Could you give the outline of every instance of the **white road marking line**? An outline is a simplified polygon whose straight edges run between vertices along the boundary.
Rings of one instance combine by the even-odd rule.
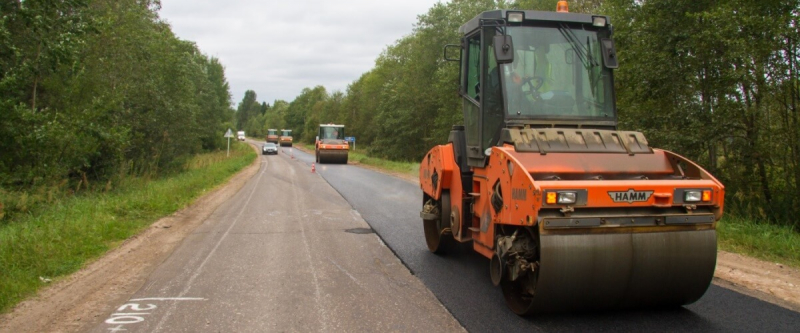
[[[346,270],[337,263],[331,259],[329,257],[328,259],[329,261],[335,265],[338,269],[344,273],[354,281],[357,285],[361,286],[360,282],[352,275]]]
[[[129,302],[144,301],[202,301],[207,300],[206,298],[190,297],[152,297],[150,298],[142,298],[130,299]]]
[[[304,248],[303,248],[310,267],[314,284],[315,297],[315,301],[318,311],[320,319],[319,321],[322,327],[321,332],[327,332],[327,325],[328,319],[325,306],[323,306],[321,298],[322,298],[316,269],[316,265],[314,265],[309,244],[308,242],[305,228],[302,222],[297,224],[300,226]],[[294,198],[292,201],[297,211],[301,211],[299,206],[301,201],[298,197],[297,194],[299,187],[295,186],[295,177],[291,177],[291,184],[293,189],[292,194]]]
[[[237,224],[246,208],[251,201],[255,192],[259,187],[259,183],[266,171],[268,163],[268,161],[264,159],[261,164],[262,164],[261,170],[258,177],[245,203],[241,208],[237,216],[217,242],[213,249],[209,252],[203,261],[195,270],[193,275],[189,279],[184,289],[179,293],[179,297],[182,297],[187,294],[194,281],[199,275],[205,265],[214,254],[221,244],[227,237],[233,227]],[[175,306],[171,306],[166,312],[153,330],[154,331],[159,331],[168,318],[171,317],[172,312],[175,308]]]

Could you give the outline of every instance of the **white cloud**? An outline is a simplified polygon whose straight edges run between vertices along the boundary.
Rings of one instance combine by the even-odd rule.
[[[218,58],[226,68],[226,75],[231,87],[233,103],[238,103],[249,88],[257,92],[258,100],[270,103],[277,99],[292,101],[304,88],[322,85],[330,92],[337,90],[345,91],[347,85],[375,66],[374,61],[387,46],[411,33],[418,15],[424,14],[440,0],[350,0],[346,1],[294,0],[279,1],[237,0],[162,0],[161,18],[167,21],[179,38],[196,42],[202,52]]]

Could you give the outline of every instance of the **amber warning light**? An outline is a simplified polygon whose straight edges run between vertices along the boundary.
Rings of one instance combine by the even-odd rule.
[[[546,197],[546,203],[549,204],[555,204],[557,199],[557,193],[555,192],[547,192]]]
[[[563,13],[569,12],[568,7],[567,1],[565,1],[561,0],[563,1],[558,1],[556,11],[559,12],[565,12]]]

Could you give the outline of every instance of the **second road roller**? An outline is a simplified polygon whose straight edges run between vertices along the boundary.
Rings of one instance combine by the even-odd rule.
[[[464,125],[453,126],[447,144],[434,147],[421,160],[419,176],[423,192],[421,216],[428,250],[443,254],[461,242],[486,258],[492,283],[501,289],[508,307],[518,315],[584,310],[680,306],[696,302],[706,291],[714,274],[717,251],[716,225],[723,213],[724,186],[699,165],[675,153],[651,147],[641,132],[618,130],[613,71],[618,66],[609,17],[576,13],[509,10],[483,12],[460,27],[461,44],[445,46],[445,59],[460,62],[460,94],[463,107]]]
[[[285,147],[283,146],[292,147],[293,142],[293,139],[291,134],[292,130],[290,129],[281,129],[281,135],[279,139],[280,143],[280,146]]]
[[[265,138],[266,142],[278,144],[279,140],[278,132],[277,129],[268,129],[267,132],[268,132]]]
[[[316,163],[335,163],[346,164],[348,160],[349,146],[348,142],[345,140],[344,125],[330,124],[320,124],[315,144]]]

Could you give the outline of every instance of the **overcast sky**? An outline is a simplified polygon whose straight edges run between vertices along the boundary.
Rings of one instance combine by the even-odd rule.
[[[438,0],[227,0],[162,0],[160,16],[168,22],[179,38],[196,42],[202,52],[218,58],[225,67],[234,106],[241,101],[246,90],[255,90],[259,101],[273,104],[274,100],[280,99],[290,102],[305,88],[323,85],[329,93],[338,90],[345,92],[347,86],[373,67],[375,59],[389,45],[411,33],[418,15],[425,14]]]

